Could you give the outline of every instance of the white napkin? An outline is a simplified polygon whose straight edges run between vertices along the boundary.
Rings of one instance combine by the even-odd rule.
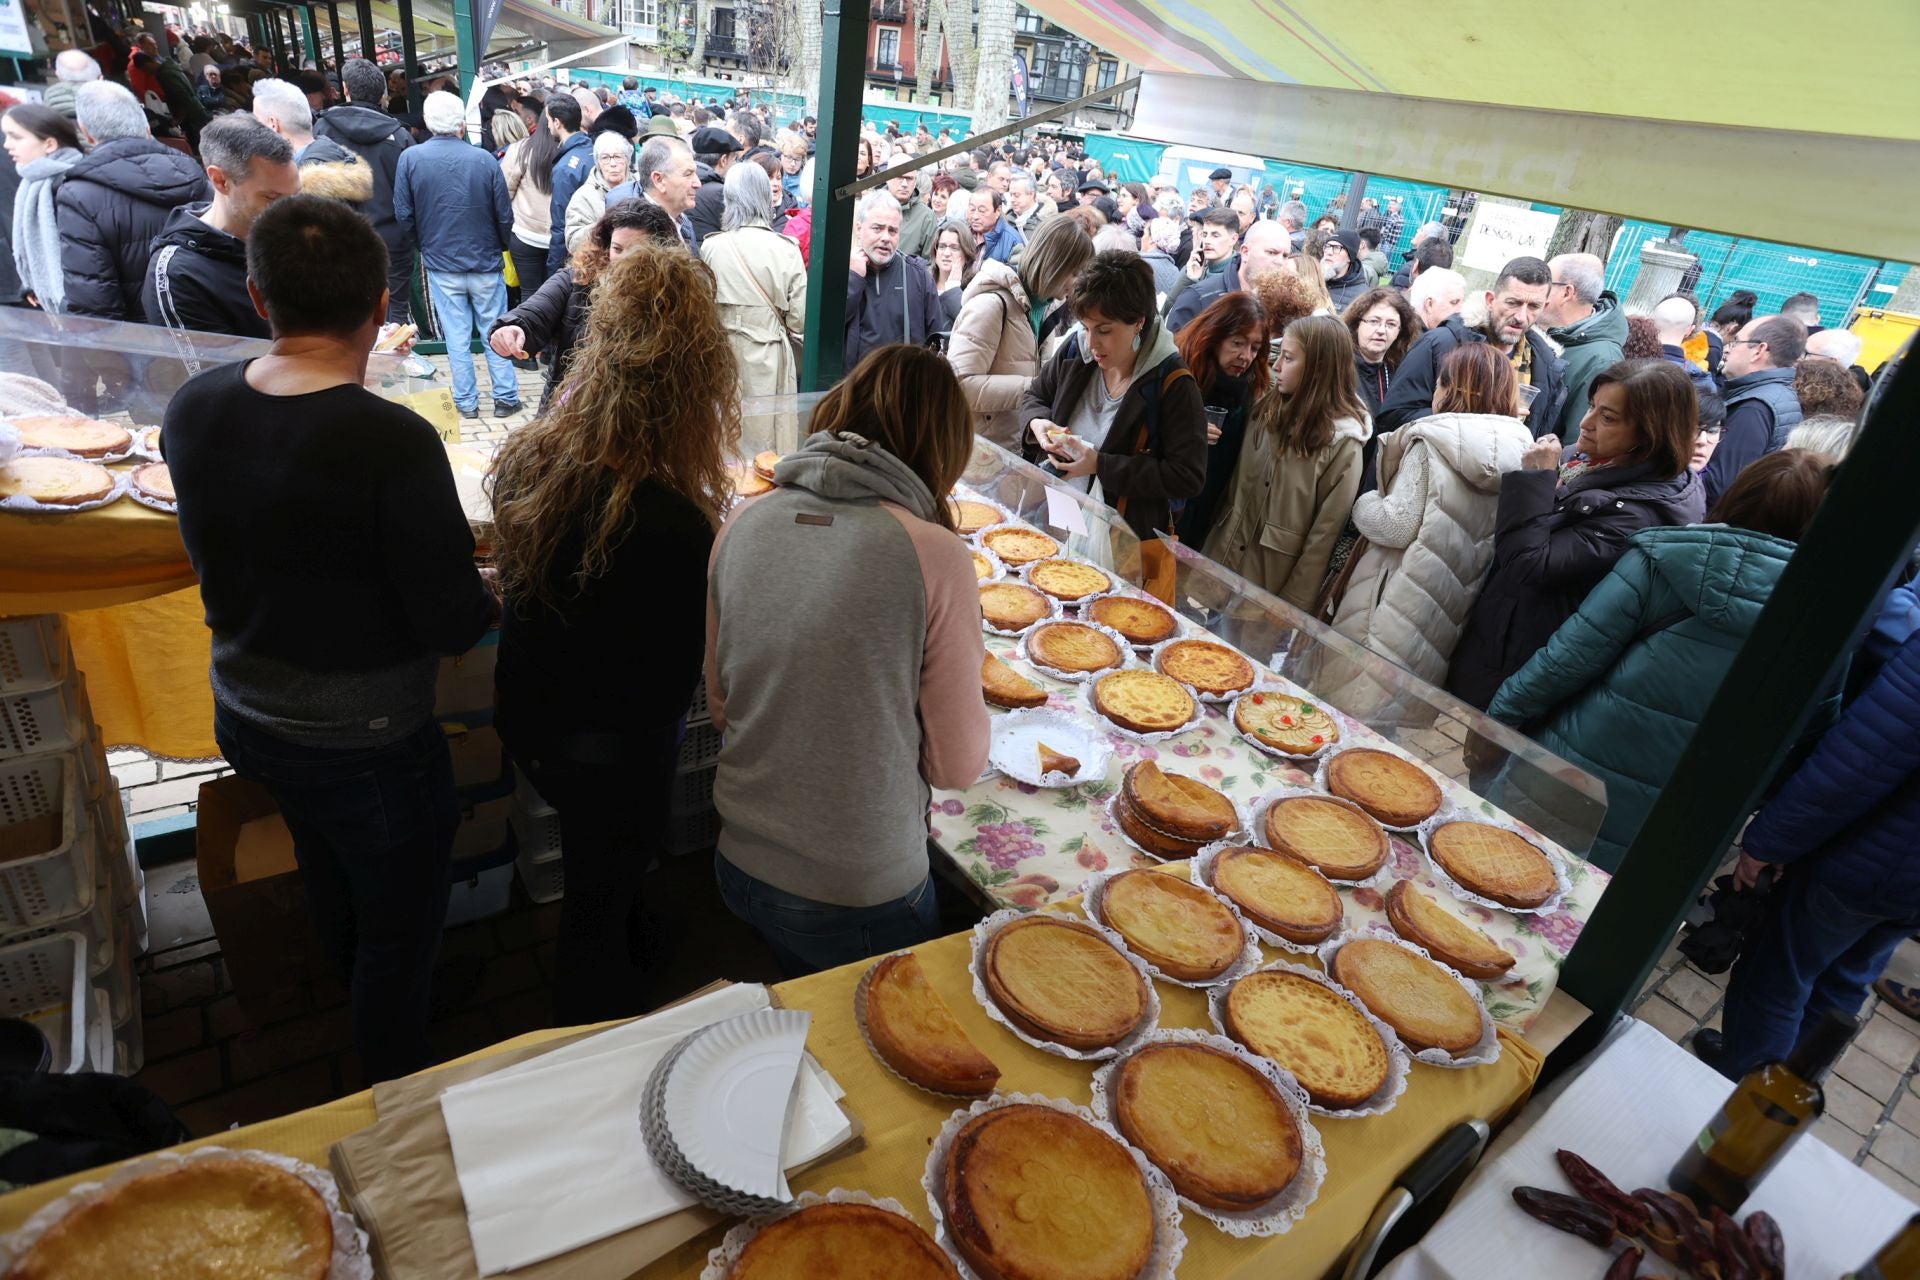
[[[685,1035],[709,1024],[770,1006],[766,987],[745,985],[726,988],[662,1013],[609,1031],[526,1063],[449,1089],[440,1098],[466,1208],[473,1246],[481,1275],[493,1275],[537,1262],[691,1206],[697,1202],[662,1173],[646,1149],[639,1120],[641,1097],[653,1068]],[[852,1127],[834,1102],[839,1088],[812,1060],[799,1076],[783,1154],[789,1169],[844,1142]]]

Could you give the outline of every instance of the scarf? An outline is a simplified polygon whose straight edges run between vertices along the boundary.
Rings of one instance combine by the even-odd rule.
[[[1605,459],[1592,457],[1583,453],[1577,453],[1560,465],[1558,484],[1563,488],[1580,476],[1595,470],[1613,465],[1615,460],[1610,458]]]
[[[19,168],[20,183],[15,196],[13,216],[13,249],[15,266],[25,289],[30,290],[48,314],[59,314],[67,308],[61,260],[60,239],[54,213],[54,195],[60,177],[82,157],[79,151],[65,147],[52,155],[36,159]]]

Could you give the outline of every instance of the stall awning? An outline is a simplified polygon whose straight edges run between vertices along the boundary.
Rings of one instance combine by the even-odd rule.
[[[1910,215],[1920,191],[1920,78],[1900,73],[1900,59],[1920,47],[1920,6],[1909,0],[1857,0],[1827,22],[1734,18],[1725,9],[1636,0],[1576,15],[1559,6],[1461,0],[1414,18],[1340,0],[1027,0],[1047,18],[1150,72],[1141,90],[1133,131],[1144,136],[1414,179],[1905,261],[1920,259],[1920,223]]]

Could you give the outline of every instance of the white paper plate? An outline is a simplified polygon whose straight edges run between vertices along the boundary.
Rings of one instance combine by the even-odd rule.
[[[1066,788],[1085,782],[1106,780],[1112,757],[1112,745],[1106,733],[1081,717],[1048,708],[1017,709],[994,719],[991,729],[989,761],[993,768],[1017,781],[1045,788]],[[1052,749],[1079,759],[1082,765],[1077,775],[1070,777],[1057,771],[1044,774],[1039,771],[1038,746],[1043,742]]]
[[[688,1163],[708,1178],[749,1195],[784,1201],[791,1199],[781,1166],[784,1131],[812,1015],[803,1010],[763,1009],[709,1027],[680,1057],[665,1085],[663,1105],[675,1141]]]

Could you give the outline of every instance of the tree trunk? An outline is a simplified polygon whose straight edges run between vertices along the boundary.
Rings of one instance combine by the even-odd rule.
[[[918,0],[913,6],[911,34],[916,79],[913,101],[931,105],[935,100],[935,84],[938,78],[939,62],[946,22],[946,0]]]
[[[1608,258],[1623,221],[1621,217],[1580,210],[1564,210],[1548,247],[1548,258],[1570,253],[1587,253],[1595,255],[1605,262]]]
[[[823,33],[823,12],[821,0],[796,0],[799,54],[794,70],[805,104],[803,114],[818,117],[820,113],[820,92]],[[810,200],[813,194],[807,191],[806,198]]]
[[[694,27],[689,62],[691,70],[696,74],[704,73],[704,63],[710,17],[710,5],[708,0],[693,0]]]
[[[1009,112],[1016,2],[1012,0],[981,0],[979,37],[976,42],[978,53],[973,78],[973,113],[975,133],[992,129],[1006,122]]]

